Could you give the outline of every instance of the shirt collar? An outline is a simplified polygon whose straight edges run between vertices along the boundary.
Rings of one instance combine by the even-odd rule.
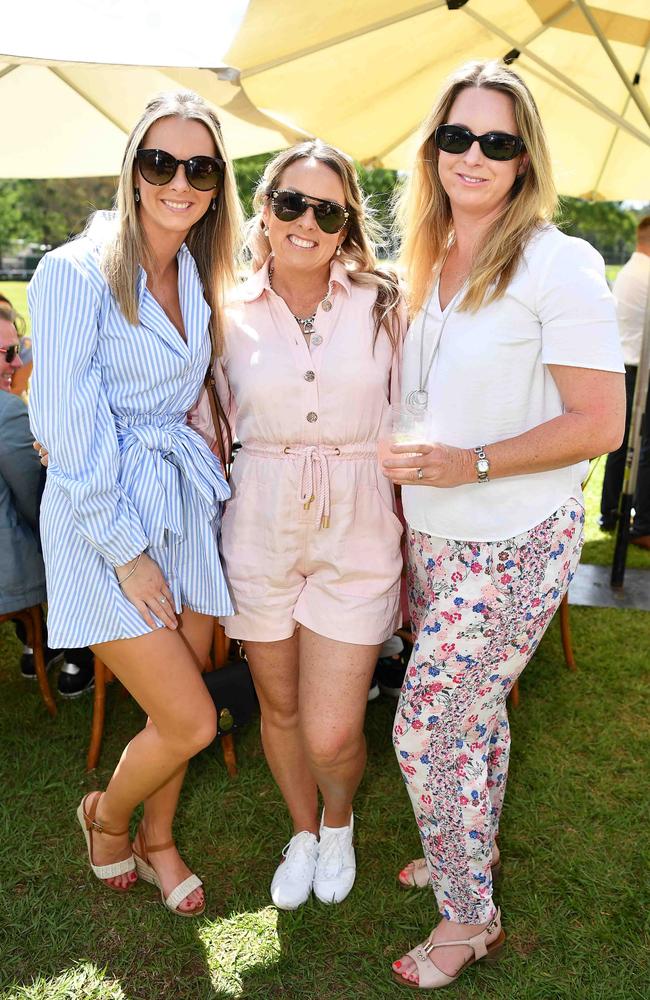
[[[254,301],[259,298],[263,292],[271,290],[269,279],[269,266],[273,255],[269,255],[262,267],[247,278],[235,293],[236,300],[245,303]],[[331,294],[335,285],[339,286],[350,296],[352,284],[348,270],[342,262],[336,259],[331,262],[330,271],[329,293]]]

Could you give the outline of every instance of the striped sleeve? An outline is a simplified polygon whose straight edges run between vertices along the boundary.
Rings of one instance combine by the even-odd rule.
[[[29,288],[28,298],[31,315],[34,365],[30,393],[30,417],[33,434],[49,451],[48,474],[63,491],[70,501],[75,530],[113,565],[123,565],[145,549],[149,543],[136,510],[119,483],[120,459],[115,424],[102,383],[100,364],[96,357],[100,296],[80,262],[58,255],[46,255],[39,265]]]

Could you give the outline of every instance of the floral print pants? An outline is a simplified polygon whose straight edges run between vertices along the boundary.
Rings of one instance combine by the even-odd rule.
[[[394,745],[414,810],[439,910],[444,917],[462,923],[485,923],[494,914],[490,861],[505,791],[510,743],[506,696],[537,647],[576,570],[583,541],[584,509],[578,500],[572,499],[531,530],[500,542],[472,542],[446,539],[408,530],[408,585],[411,620],[416,638],[395,718]]]

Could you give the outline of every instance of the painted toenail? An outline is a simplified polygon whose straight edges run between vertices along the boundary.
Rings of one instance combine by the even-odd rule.
[[[400,968],[402,963],[401,962],[400,960],[399,960],[394,963],[394,967],[398,969]]]

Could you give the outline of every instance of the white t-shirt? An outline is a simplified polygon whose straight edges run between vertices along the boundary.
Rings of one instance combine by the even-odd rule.
[[[547,364],[624,372],[613,299],[606,283],[602,256],[586,242],[567,236],[549,224],[531,238],[505,295],[474,313],[446,307],[446,323],[428,380],[427,440],[468,449],[514,437],[563,413],[560,395]],[[586,462],[553,470],[446,488],[426,487],[402,487],[404,513],[410,527],[429,534],[461,540],[496,541],[527,531],[551,514],[569,497],[581,498],[581,483],[587,468]],[[405,339],[402,378],[402,399],[419,386],[420,338],[424,323],[424,372],[443,320],[436,283],[425,318],[422,311],[413,322]]]
[[[613,288],[613,293],[616,305],[624,361],[626,365],[638,366],[640,356],[647,300],[650,293],[650,256],[636,251],[617,275]]]

